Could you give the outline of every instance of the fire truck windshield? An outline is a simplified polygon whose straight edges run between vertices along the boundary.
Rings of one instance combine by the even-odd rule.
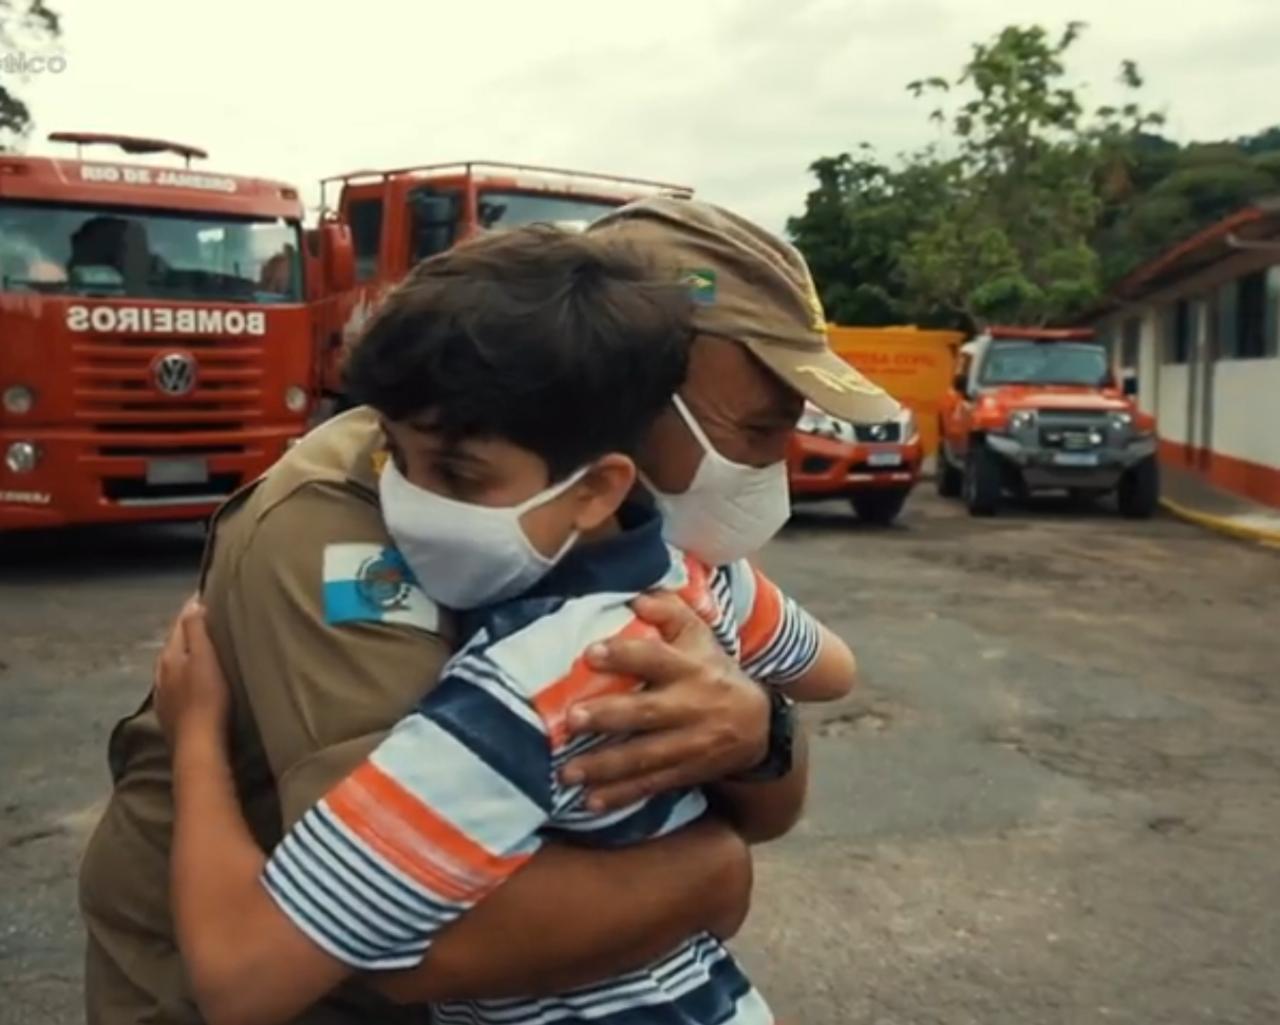
[[[547,222],[576,227],[582,227],[620,205],[618,201],[513,191],[482,191],[478,198],[478,217],[481,228],[508,228],[540,222]]]
[[[0,291],[248,303],[288,303],[302,301],[299,225],[278,218],[235,218],[149,210],[40,203],[1,202],[0,207]]]

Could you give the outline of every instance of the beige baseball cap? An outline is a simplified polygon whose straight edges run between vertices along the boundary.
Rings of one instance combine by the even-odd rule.
[[[872,423],[891,419],[901,411],[898,402],[833,352],[829,347],[824,313],[804,257],[793,246],[742,217],[705,201],[663,195],[642,199],[613,210],[591,224],[588,233],[608,235],[634,245],[672,265],[688,285],[695,304],[695,326],[699,332],[739,341],[796,391],[833,416],[853,422]]]

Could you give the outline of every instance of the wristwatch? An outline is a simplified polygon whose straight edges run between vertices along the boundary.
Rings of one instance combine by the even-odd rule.
[[[778,690],[768,688],[770,706],[768,746],[764,759],[754,767],[731,777],[735,782],[765,782],[777,780],[787,775],[792,770],[795,727],[794,703]]]

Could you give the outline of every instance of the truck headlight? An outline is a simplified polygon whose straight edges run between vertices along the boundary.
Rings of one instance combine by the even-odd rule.
[[[802,433],[833,438],[838,437],[840,433],[837,421],[829,415],[816,407],[807,404],[797,423],[796,429]]]
[[[1009,431],[1018,431],[1032,427],[1036,421],[1036,414],[1034,410],[1015,410],[1008,418],[1007,424]]]
[[[34,470],[39,461],[39,450],[34,443],[27,441],[18,441],[10,444],[5,453],[5,464],[10,471],[16,474],[30,472]]]
[[[900,437],[903,443],[912,443],[918,439],[919,433],[918,422],[913,410],[904,406],[897,418],[900,428]]]
[[[294,385],[287,388],[285,392],[285,403],[286,407],[290,412],[297,413],[303,412],[306,408],[307,404],[307,393],[302,387]]]
[[[0,401],[5,412],[15,415],[23,415],[29,412],[33,407],[36,395],[32,389],[24,385],[14,385],[6,388]]]
[[[1126,429],[1132,426],[1134,419],[1130,412],[1118,411],[1110,414],[1109,420],[1112,427],[1116,429]]]

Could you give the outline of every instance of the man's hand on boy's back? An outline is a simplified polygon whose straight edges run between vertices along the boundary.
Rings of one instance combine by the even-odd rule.
[[[574,759],[564,769],[566,783],[586,783],[592,807],[603,809],[621,807],[652,794],[681,787],[708,784],[761,763],[767,752],[770,710],[768,697],[722,650],[708,626],[678,597],[669,594],[640,597],[634,604],[636,614],[657,628],[662,639],[617,639],[594,647],[586,655],[596,669],[634,676],[650,684],[644,691],[585,702],[570,712],[570,729],[577,733],[639,734],[635,738]]]

